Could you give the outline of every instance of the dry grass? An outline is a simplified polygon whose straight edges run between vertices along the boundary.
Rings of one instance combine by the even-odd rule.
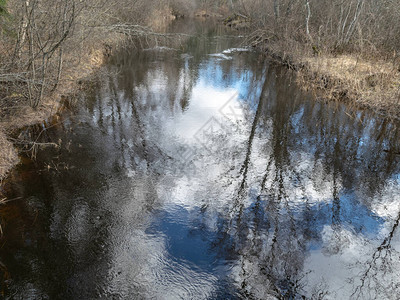
[[[147,21],[146,19],[146,24],[154,30],[157,31],[163,31],[172,20],[176,19],[176,17],[172,14],[171,9],[167,6],[165,6],[165,7],[157,9],[153,12],[151,17],[149,17]]]
[[[66,95],[70,95],[76,93],[79,89],[78,81],[82,79],[90,77],[105,61],[104,48],[104,41],[97,40],[92,42],[90,48],[86,48],[80,53],[73,52],[65,58],[64,76],[60,82],[56,92],[45,97],[36,109],[29,106],[26,101],[22,101],[9,111],[3,111],[0,121],[0,181],[4,179],[9,170],[19,162],[17,150],[11,142],[7,140],[7,133],[25,127],[41,123],[58,113],[62,108],[62,104],[61,99]],[[106,40],[107,43],[114,44],[121,40],[121,37],[114,35]]]
[[[4,132],[0,131],[0,150],[1,148],[0,155],[0,182],[2,181],[7,173],[18,161],[18,155],[16,150],[13,146],[12,143],[7,140],[5,135]]]
[[[298,71],[298,78],[299,86],[303,89],[314,92],[317,97],[327,100],[335,100],[344,101],[357,108],[366,108],[374,111],[386,118],[400,119],[400,68],[396,57],[368,57],[357,54],[350,54],[334,55],[327,52],[315,52],[311,45],[291,39],[290,37],[281,38],[264,29],[255,31],[249,37],[247,42],[264,52],[268,57],[289,68]]]
[[[387,117],[400,118],[400,73],[391,62],[380,60],[373,61],[351,55],[342,55],[336,56],[322,55],[320,56],[310,56],[303,59],[306,66],[300,77],[313,88],[322,92],[324,98],[338,100],[345,100],[350,103],[359,107],[368,108],[380,113]],[[307,87],[307,85],[301,85]]]
[[[37,108],[34,109],[25,103],[18,106],[18,109],[4,115],[0,121],[0,128],[3,128],[6,132],[12,130],[39,123],[58,112],[60,108],[61,102],[60,100],[63,96],[75,93],[78,88],[77,81],[81,79],[86,78],[102,65],[104,61],[104,57],[102,49],[90,50],[86,55],[78,56],[81,59],[71,58],[66,58],[65,60],[68,65],[64,71],[67,75],[60,81],[58,88],[56,92],[45,97]]]
[[[90,35],[81,40],[77,39],[74,44],[70,44],[68,51],[64,51],[63,74],[56,91],[44,97],[39,106],[35,109],[29,106],[26,99],[19,93],[11,93],[0,95],[2,103],[9,107],[0,106],[0,180],[4,179],[8,171],[18,163],[18,154],[12,143],[7,140],[7,133],[28,126],[38,124],[59,113],[63,106],[61,99],[68,99],[77,94],[81,87],[80,82],[84,80],[90,79],[97,70],[102,66],[112,50],[117,49],[127,41],[127,37],[121,34],[105,30],[99,29],[100,32],[93,31]],[[163,30],[174,17],[165,9],[155,12],[157,18],[153,18],[153,22],[148,22],[150,26],[159,30]],[[9,103],[5,103],[5,98],[9,98]],[[4,51],[3,47],[0,45],[0,51]],[[18,94],[20,97],[10,97]],[[156,22],[155,19],[160,20]]]

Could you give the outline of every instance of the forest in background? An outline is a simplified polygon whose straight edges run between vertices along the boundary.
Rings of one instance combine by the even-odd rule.
[[[196,11],[217,12],[224,18],[236,18],[240,21],[232,24],[245,23],[249,31],[248,43],[277,55],[289,64],[304,64],[308,57],[334,57],[349,55],[343,63],[350,65],[356,70],[361,66],[360,59],[385,62],[385,70],[377,71],[375,66],[365,79],[365,85],[374,86],[385,80],[389,71],[387,63],[390,62],[394,72],[400,72],[400,21],[400,6],[397,0],[334,0],[200,0],[196,1],[182,0],[157,1],[133,0],[100,1],[90,0],[83,1],[73,0],[0,0],[0,109],[2,114],[11,113],[14,107],[27,104],[34,108],[38,107],[44,97],[56,90],[63,75],[73,65],[87,63],[94,51],[100,48],[104,52],[110,51],[116,33],[123,33],[129,36],[146,36],[160,29],[164,21],[177,17],[194,15]],[[334,61],[320,62],[319,68],[330,68]],[[395,83],[396,87],[400,88],[399,82]]]
[[[89,0],[85,1],[71,0],[1,0],[0,5],[0,87],[1,109],[3,113],[10,113],[15,104],[27,104],[34,108],[38,107],[45,96],[55,91],[64,75],[74,66],[88,63],[93,53],[100,49],[104,54],[109,55],[112,48],[112,42],[120,32],[132,36],[148,35],[152,29],[158,30],[166,20],[172,18],[176,7],[191,8],[191,1],[187,0],[165,1],[147,1],[143,0],[131,1],[123,0],[119,1]]]
[[[247,42],[260,49],[284,65],[299,72],[298,79],[301,87],[312,91],[319,97],[324,99],[344,101],[355,107],[370,109],[386,117],[399,119],[400,113],[400,34],[400,2],[392,0],[279,0],[245,0],[235,1],[231,0],[231,7],[248,22],[251,29]]]
[[[243,15],[250,17],[252,21],[252,26],[263,30],[263,37],[269,39],[286,39],[312,45],[311,50],[315,54],[322,52],[329,52],[339,54],[346,52],[355,52],[365,55],[393,55],[397,58],[400,45],[400,37],[398,33],[400,29],[399,19],[400,15],[400,5],[398,1],[390,0],[328,0],[245,0],[233,1],[231,8]]]

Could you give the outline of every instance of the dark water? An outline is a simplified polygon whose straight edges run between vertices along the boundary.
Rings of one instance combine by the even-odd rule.
[[[240,48],[241,39],[217,26],[187,22],[175,24],[171,31],[195,33],[194,36],[184,36],[171,48],[152,47],[143,51],[132,49],[116,53],[92,90],[85,95],[75,112],[66,114],[61,122],[42,132],[39,140],[60,143],[60,148],[48,148],[39,152],[36,161],[26,160],[13,173],[5,188],[8,197],[16,199],[0,207],[3,234],[0,251],[2,292],[7,299],[299,299],[398,299],[400,292],[400,243],[398,231],[400,204],[399,130],[395,125],[365,112],[352,111],[341,105],[318,102],[297,88],[293,74],[262,60],[258,54]]]

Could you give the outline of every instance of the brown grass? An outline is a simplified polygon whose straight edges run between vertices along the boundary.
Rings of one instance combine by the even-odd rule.
[[[21,95],[15,93],[10,95],[3,95],[2,100],[4,104],[5,98],[9,98],[12,104],[10,109],[0,107],[0,183],[6,176],[10,169],[18,163],[18,152],[11,142],[6,138],[11,132],[29,126],[41,123],[49,118],[58,114],[63,107],[62,99],[68,99],[80,92],[81,87],[80,82],[90,79],[93,75],[104,63],[107,58],[110,54],[110,49],[117,49],[127,41],[126,36],[113,32],[102,31],[93,33],[80,42],[84,45],[81,44],[74,46],[65,54],[63,66],[63,76],[60,81],[57,90],[51,94],[44,97],[39,106],[35,109],[30,107]],[[155,17],[151,18],[148,22],[151,27],[156,30],[161,30],[167,26],[173,18],[170,11],[165,8],[155,12]],[[0,53],[4,53],[4,46],[0,45]]]
[[[0,150],[1,148],[0,155],[0,182],[3,180],[9,169],[10,170],[18,161],[18,155],[16,150],[13,146],[11,142],[8,141],[4,132],[0,131]]]
[[[373,110],[385,118],[400,119],[400,69],[395,61],[388,59],[367,57],[356,54],[350,54],[334,55],[323,52],[313,55],[311,46],[288,39],[279,39],[265,31],[255,31],[249,42],[264,52],[269,57],[280,64],[297,71],[299,85],[302,89],[314,92],[315,96],[327,100],[343,101],[354,107]]]
[[[396,118],[400,118],[400,72],[395,68],[391,62],[380,60],[370,60],[352,55],[339,55],[337,56],[325,55],[319,56],[310,56],[303,59],[306,67],[300,71],[300,78],[305,84],[300,85],[306,88],[312,88],[318,91],[325,98],[335,100],[344,100],[353,105],[358,107],[371,109],[379,113],[384,117]]]
[[[120,36],[114,34],[106,38],[106,40],[92,40],[90,48],[85,48],[79,53],[71,53],[65,57],[64,75],[56,91],[43,99],[39,106],[35,109],[27,105],[26,101],[19,101],[12,110],[2,112],[0,122],[0,181],[4,179],[10,169],[18,163],[18,152],[14,145],[6,138],[10,133],[21,128],[41,123],[58,113],[63,107],[62,98],[67,97],[79,92],[80,86],[78,82],[91,76],[105,61],[104,48],[105,43],[115,45],[121,40]]]

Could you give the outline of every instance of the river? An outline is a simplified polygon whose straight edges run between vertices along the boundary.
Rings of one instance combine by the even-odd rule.
[[[41,142],[53,142],[60,146],[39,150],[35,160],[23,155],[21,164],[13,171],[3,190],[12,201],[0,206],[3,235],[1,240],[0,261],[2,295],[7,299],[303,299],[397,299],[400,292],[400,242],[398,230],[400,207],[399,127],[368,112],[351,109],[342,104],[318,101],[297,86],[295,74],[266,60],[256,52],[242,45],[244,39],[235,32],[209,22],[185,20],[173,23],[169,32],[187,32],[170,46],[128,47],[115,53],[88,91],[83,93],[75,110],[65,112],[60,121],[23,131],[21,136],[34,135]]]

